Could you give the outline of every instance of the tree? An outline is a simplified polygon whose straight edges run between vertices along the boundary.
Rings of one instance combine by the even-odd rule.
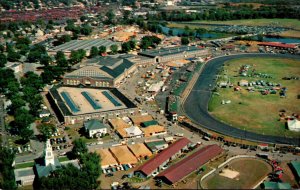
[[[43,66],[48,66],[50,63],[52,61],[50,56],[46,55],[45,55],[43,56],[42,56],[40,60],[40,64],[45,65]]]
[[[5,49],[4,45],[0,44],[0,52],[3,53]]]
[[[22,139],[25,145],[28,141],[29,141],[32,136],[33,138],[34,133],[33,130],[32,130],[27,127],[28,128],[23,128],[19,129],[19,134]]]
[[[161,39],[155,36],[144,36],[141,40],[141,41],[140,45],[142,49],[146,49],[151,46],[154,47],[160,43],[161,41]]]
[[[25,102],[21,96],[22,95],[16,94],[11,98],[11,105],[9,107],[9,112],[13,114],[19,109],[24,106],[25,106]]]
[[[36,89],[36,90],[40,90],[41,89],[45,86],[44,85],[40,76],[31,71],[27,72],[24,76],[24,77],[21,78],[21,84],[24,86],[28,87],[32,87]]]
[[[99,49],[99,54],[101,54],[106,53],[107,49],[106,51],[106,46],[100,46]]]
[[[62,51],[58,51],[55,56],[57,66],[62,67],[66,67],[68,66],[68,62],[66,58],[64,53]]]
[[[57,40],[61,43],[59,44],[61,44],[71,41],[71,36],[67,34],[63,35]]]
[[[110,49],[112,54],[116,54],[118,51],[118,46],[115,44],[114,44],[110,46]]]
[[[6,54],[0,53],[0,67],[5,67],[5,65],[7,62],[7,57],[4,55]]]
[[[136,41],[132,40],[130,40],[129,43],[131,50],[135,49],[136,45]]]
[[[92,33],[92,27],[90,25],[86,24],[82,25],[82,26],[80,30],[81,34],[88,36],[89,35]]]
[[[21,57],[22,56],[18,53],[14,51],[9,51],[7,55],[7,60],[11,62],[15,62],[18,61]]]
[[[76,157],[78,158],[79,156],[88,152],[88,151],[85,141],[83,139],[79,138],[79,139],[74,140],[73,144],[74,144],[72,151],[72,154]]]
[[[90,56],[91,58],[96,57],[99,53],[98,48],[94,46],[91,47]]]
[[[181,44],[184,45],[188,45],[189,44],[189,40],[188,37],[182,37],[181,40]]]
[[[55,126],[52,124],[42,124],[38,127],[40,128],[40,132],[41,132],[43,136],[43,140],[45,141],[51,137],[51,136],[55,131]]]
[[[122,44],[122,52],[127,53],[131,50],[131,48],[129,42],[125,42],[123,43]]]
[[[3,146],[0,146],[0,173],[2,180],[1,178],[0,188],[3,189],[8,189],[13,190],[17,189],[17,187],[15,181],[14,169],[12,165],[14,161],[15,157],[15,153],[11,150],[10,149]]]
[[[23,129],[24,128],[28,128],[30,125],[34,120],[33,116],[29,113],[29,111],[23,108],[19,108],[14,115],[15,115],[15,124],[19,130]]]
[[[111,9],[106,13],[107,21],[106,19],[107,24],[112,24],[115,17],[115,15],[112,9]]]
[[[69,61],[74,64],[77,63],[79,63],[86,55],[86,51],[82,49],[78,49],[80,50],[72,50],[71,53]]]

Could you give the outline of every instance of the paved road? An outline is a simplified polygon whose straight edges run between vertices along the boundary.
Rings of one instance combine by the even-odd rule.
[[[300,138],[292,138],[275,136],[265,135],[255,133],[242,130],[228,125],[218,120],[211,116],[208,112],[208,103],[211,97],[212,93],[210,89],[209,84],[213,87],[215,82],[214,80],[216,73],[217,75],[218,70],[223,64],[226,61],[233,59],[247,57],[253,57],[262,56],[262,54],[241,54],[239,55],[233,55],[220,57],[210,60],[206,65],[194,86],[191,92],[184,103],[183,107],[188,117],[201,126],[205,128],[225,135],[259,142],[263,142],[281,144],[288,144],[293,145],[300,146]],[[271,57],[285,57],[299,59],[300,61],[300,57],[291,55],[264,54],[264,56]]]
[[[6,112],[4,106],[4,101],[1,97],[0,100],[0,131],[2,140],[2,144],[3,146],[7,144],[7,136],[5,126],[5,116]]]

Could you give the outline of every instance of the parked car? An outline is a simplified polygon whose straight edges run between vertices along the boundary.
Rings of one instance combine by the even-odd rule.
[[[111,177],[115,175],[113,173],[109,173],[104,176],[106,177]]]

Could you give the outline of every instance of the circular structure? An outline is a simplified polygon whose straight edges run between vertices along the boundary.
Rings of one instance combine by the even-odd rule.
[[[199,125],[209,130],[211,130],[221,134],[241,139],[260,142],[264,142],[278,144],[287,144],[299,146],[300,144],[300,138],[293,138],[260,134],[256,133],[247,131],[233,127],[220,121],[212,116],[208,111],[208,104],[212,95],[212,88],[216,82],[214,79],[218,72],[218,70],[224,63],[224,62],[239,58],[252,58],[260,56],[262,57],[289,58],[300,60],[299,56],[288,55],[266,54],[240,54],[238,55],[234,55],[219,57],[211,60],[207,62],[203,70],[192,89],[186,100],[183,104],[183,108],[187,116],[193,121]]]
[[[272,172],[272,168],[270,164],[262,160],[254,158],[236,158],[227,164],[214,172],[208,176],[201,182],[201,186],[205,189],[248,189],[255,188],[261,181],[261,180],[271,172]]]

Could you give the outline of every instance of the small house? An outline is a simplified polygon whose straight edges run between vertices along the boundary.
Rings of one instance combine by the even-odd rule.
[[[85,122],[84,121],[84,126],[85,130],[89,137],[97,136],[101,136],[107,133],[107,128],[101,121],[94,119],[90,119],[92,120],[89,120]]]

